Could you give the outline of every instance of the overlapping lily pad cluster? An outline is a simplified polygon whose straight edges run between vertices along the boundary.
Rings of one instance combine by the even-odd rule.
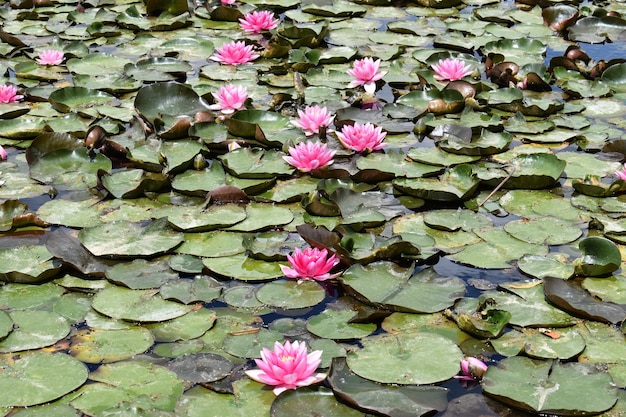
[[[623,330],[626,278],[621,271],[626,232],[624,192],[626,59],[592,45],[607,42],[623,52],[623,5],[437,1],[399,2],[392,1],[294,0],[195,2],[192,9],[187,1],[10,0],[0,7],[0,65],[4,79],[0,88],[0,143],[7,151],[0,172],[0,410],[10,415],[103,415],[198,416],[215,415],[300,416],[303,409],[328,410],[334,416],[464,415],[450,401],[447,388],[459,383],[475,392],[455,401],[474,415],[502,415],[507,407],[555,415],[618,415],[625,410],[626,346]]]

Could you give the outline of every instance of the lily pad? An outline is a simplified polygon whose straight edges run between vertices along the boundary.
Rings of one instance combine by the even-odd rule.
[[[413,273],[413,268],[400,268],[390,262],[376,262],[365,266],[358,264],[352,266],[342,274],[340,281],[367,301],[381,307],[399,311],[430,313],[440,311],[452,306],[455,300],[463,296],[465,292],[465,283],[457,277],[444,277],[429,268]]]
[[[256,291],[256,296],[259,301],[268,306],[284,309],[293,309],[311,307],[318,304],[323,301],[326,296],[326,291],[319,283],[312,281],[307,281],[299,282],[295,280],[290,280],[286,281],[275,281],[265,284]]]
[[[425,385],[447,380],[458,373],[462,353],[455,343],[442,336],[426,333],[400,334],[395,335],[385,334],[362,339],[361,342],[363,347],[348,353],[347,358],[347,364],[351,371],[360,376],[380,383],[397,384],[412,384]],[[386,366],[377,366],[382,362]],[[424,357],[430,358],[425,362]]]
[[[92,306],[95,310],[112,318],[141,322],[154,322],[172,319],[183,315],[192,310],[192,307],[169,301],[164,300],[159,297],[155,297],[159,290],[136,290],[126,289],[122,287],[111,287],[100,291],[94,298]]]
[[[275,417],[286,417],[296,415],[304,410],[320,410],[316,412],[320,417],[360,417],[364,414],[359,410],[355,409],[336,401],[333,391],[322,387],[316,390],[304,388],[305,389],[290,390],[279,396],[272,405],[271,411],[271,415]]]
[[[497,367],[490,368],[483,378],[482,385],[485,393],[512,406],[531,412],[575,416],[601,413],[611,408],[617,400],[617,395],[610,376],[606,373],[592,365],[574,362],[562,364],[557,361],[542,361],[521,357],[513,357],[502,360]]]
[[[334,358],[330,370],[328,380],[335,394],[339,396],[343,401],[358,408],[391,416],[420,416],[428,414],[434,411],[441,411],[447,407],[447,389],[442,387],[430,386],[384,386],[359,376],[349,370],[345,358]]]
[[[68,322],[64,317],[57,313],[49,311],[25,310],[17,310],[9,313],[11,319],[13,323],[14,329],[8,336],[0,342],[0,352],[13,352],[37,349],[52,345],[67,336],[71,330]]]
[[[179,245],[184,239],[182,234],[169,229],[166,219],[163,218],[152,222],[146,226],[135,223],[119,221],[84,229],[79,232],[79,239],[91,253],[97,256],[154,256],[167,251]]]
[[[85,363],[107,363],[120,361],[145,352],[153,345],[154,340],[149,330],[142,327],[134,327],[129,329],[110,330],[92,329],[81,329],[71,338],[69,350],[70,354]]]
[[[41,352],[37,352],[19,356],[9,361],[5,359],[0,360],[0,385],[4,394],[0,400],[0,407],[27,407],[52,401],[74,390],[83,384],[87,379],[88,371],[85,365],[68,355],[59,353],[53,354]]]

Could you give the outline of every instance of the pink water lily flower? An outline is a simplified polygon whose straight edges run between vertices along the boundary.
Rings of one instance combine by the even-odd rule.
[[[489,367],[485,363],[477,358],[473,357],[466,357],[461,360],[461,369],[462,375],[458,375],[453,378],[459,379],[465,381],[472,381],[481,379]]]
[[[376,81],[382,79],[387,72],[385,71],[379,71],[381,60],[379,59],[375,61],[371,57],[367,57],[360,60],[356,60],[353,64],[353,68],[347,71],[347,73],[355,78],[348,86],[348,88],[353,88],[363,84],[366,92],[373,94],[376,89]]]
[[[320,127],[328,127],[333,122],[334,116],[329,113],[328,108],[315,105],[313,106],[307,106],[304,111],[298,109],[299,120],[290,122],[295,126],[303,129],[306,136],[310,136],[319,133]]]
[[[288,163],[303,172],[307,172],[327,166],[332,164],[335,151],[327,149],[327,144],[322,144],[318,142],[306,141],[298,144],[294,147],[288,149],[290,156],[283,156],[283,159]]]
[[[384,148],[387,144],[383,142],[387,132],[383,132],[381,127],[377,127],[370,123],[361,124],[355,121],[354,125],[345,125],[340,132],[337,132],[337,137],[344,147],[356,151],[356,152],[367,153]]]
[[[22,99],[24,95],[18,95],[18,88],[12,85],[8,84],[0,85],[0,103],[11,103],[16,102]]]
[[[216,52],[209,59],[229,65],[238,65],[247,63],[254,60],[260,56],[260,55],[253,52],[253,45],[247,45],[242,41],[232,41],[232,42],[224,44],[216,50]]]
[[[4,161],[5,160],[7,159],[8,155],[5,149],[0,145],[0,160]]]
[[[211,93],[217,102],[209,107],[214,110],[218,110],[224,114],[231,114],[238,110],[245,109],[245,102],[248,97],[247,90],[245,87],[231,84],[228,84],[221,87],[217,93]]]
[[[280,22],[271,11],[256,11],[251,13],[247,13],[244,17],[239,19],[241,29],[246,32],[256,34],[276,28]]]
[[[64,58],[64,54],[61,50],[49,49],[41,52],[36,60],[37,63],[41,65],[58,65],[62,63]]]
[[[326,378],[326,374],[315,372],[321,361],[322,351],[318,350],[308,354],[305,342],[299,343],[297,340],[292,343],[287,341],[283,344],[275,342],[273,351],[263,347],[261,354],[261,359],[255,359],[256,364],[261,369],[245,371],[246,375],[255,381],[274,386],[273,392],[276,396],[288,389],[296,389],[299,387],[308,386],[322,381]]]
[[[431,65],[435,73],[434,78],[440,81],[448,80],[452,81],[461,79],[466,76],[472,73],[471,67],[470,65],[466,65],[464,61],[456,58],[448,58],[444,60],[439,60],[438,64]]]
[[[622,169],[615,172],[615,173],[619,179],[626,181],[626,164],[625,164]]]
[[[330,270],[340,262],[334,254],[329,257],[327,249],[310,248],[306,248],[302,252],[298,247],[291,254],[287,255],[290,267],[281,265],[281,269],[286,277],[303,280],[309,280],[324,281],[329,279],[336,278],[339,274],[330,274]]]
[[[231,5],[235,4],[236,0],[220,0],[220,3],[223,5]]]

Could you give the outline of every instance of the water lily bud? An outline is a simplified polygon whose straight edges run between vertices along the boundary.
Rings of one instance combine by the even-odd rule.
[[[193,165],[195,170],[202,170],[206,168],[207,164],[206,160],[202,154],[197,154],[194,158]]]

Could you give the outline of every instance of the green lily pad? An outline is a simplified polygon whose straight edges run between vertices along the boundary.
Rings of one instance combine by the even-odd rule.
[[[294,218],[294,214],[289,208],[282,206],[276,206],[258,203],[251,203],[246,206],[246,218],[243,220],[225,229],[230,231],[253,232],[276,227],[290,223]]]
[[[147,192],[156,192],[161,190],[165,187],[169,185],[169,180],[165,175],[158,173],[152,173],[137,169],[128,169],[130,170],[121,171],[110,174],[102,171],[99,178],[103,186],[116,198],[133,198],[142,196]]]
[[[556,361],[542,361],[521,357],[513,357],[502,360],[497,367],[490,368],[483,378],[482,386],[485,393],[507,404],[530,412],[576,416],[600,413],[609,409],[615,404],[617,397],[611,378],[607,373],[589,364],[577,363],[568,363],[562,364]]]
[[[207,410],[220,415],[261,417],[270,415],[270,408],[276,397],[271,390],[262,390],[263,384],[246,379],[242,379],[233,383],[238,394],[237,396],[220,394],[199,386],[197,386],[185,392],[181,397],[175,410],[175,414],[191,417],[201,417],[206,416]]]
[[[212,382],[217,381],[229,375],[234,366],[232,362],[220,355],[208,353],[200,353],[196,354],[190,354],[177,358],[169,363],[169,369],[176,373],[180,378],[190,382],[201,383]]]
[[[166,213],[169,222],[178,230],[186,232],[203,232],[230,226],[238,223],[247,218],[246,209],[237,204],[232,203],[223,205],[211,205],[207,207],[203,207],[195,206],[191,207],[187,206],[178,206],[168,209]]]
[[[177,253],[192,255],[202,257],[216,257],[231,256],[243,253],[245,250],[243,243],[243,236],[238,233],[219,231],[210,231],[212,232],[194,233],[185,234],[185,242],[176,249]]]
[[[349,369],[345,358],[335,358],[333,360],[328,380],[335,393],[345,402],[360,409],[397,416],[405,415],[420,416],[428,414],[434,411],[441,411],[447,407],[447,389],[434,386],[384,386],[358,376]]]
[[[443,150],[450,153],[475,156],[480,155],[490,155],[503,152],[507,149],[513,138],[512,134],[505,132],[494,133],[487,130],[483,130],[480,136],[467,142],[455,136],[450,135],[445,139],[438,142],[437,146]]]
[[[583,318],[616,324],[626,319],[626,310],[622,305],[599,301],[594,297],[576,284],[571,282],[556,278],[544,277],[544,283],[545,297],[552,304],[557,306],[562,310]]]
[[[149,262],[143,259],[136,259],[131,262],[125,263],[120,263],[112,266],[106,270],[105,275],[109,280],[117,284],[121,284],[132,289],[143,289],[158,288],[167,281],[178,278],[178,274],[171,270],[166,261],[157,261]]]
[[[323,301],[326,296],[326,291],[319,283],[312,281],[297,282],[296,280],[280,281],[275,281],[262,285],[256,292],[256,296],[259,301],[268,306],[284,309],[291,309],[311,307],[316,305]]]
[[[401,334],[393,335],[385,334],[361,339],[362,347],[347,354],[347,364],[351,371],[364,378],[382,383],[395,384],[412,384],[425,385],[447,380],[458,373],[462,353],[456,345],[447,338],[435,334],[423,333],[416,334]],[[382,362],[386,366],[379,366]],[[425,357],[429,358],[426,362]]]
[[[580,228],[573,224],[550,216],[538,217],[526,220],[516,220],[509,222],[504,225],[504,230],[516,238],[529,243],[539,244],[556,245],[564,244],[572,242],[582,235]]]
[[[37,349],[52,345],[65,337],[69,334],[70,328],[68,321],[61,315],[51,311],[23,310],[17,310],[9,313],[11,319],[13,323],[14,329],[8,336],[0,342],[0,352],[12,352]]]
[[[321,417],[359,417],[364,414],[360,411],[336,401],[333,391],[326,388],[321,387],[315,390],[308,388],[294,390],[290,390],[279,396],[272,405],[271,411],[271,415],[277,417],[286,417],[296,415],[304,410],[320,410],[316,413]]]
[[[475,229],[491,226],[493,222],[486,215],[469,210],[462,210],[442,209],[429,211],[424,214],[424,224],[435,229],[453,232],[458,230],[471,231]]]
[[[563,327],[572,325],[574,321],[572,316],[548,303],[544,294],[544,285],[536,281],[521,282],[505,284],[501,285],[510,292],[502,292],[490,291],[483,293],[483,296],[493,299],[498,307],[511,313],[510,324],[521,326]],[[565,280],[553,278],[562,282]]]
[[[53,107],[60,112],[65,113],[72,111],[79,113],[97,105],[111,104],[115,100],[115,96],[109,94],[98,90],[93,90],[82,87],[65,87],[54,91],[49,95],[49,100]]]
[[[426,313],[431,313],[443,310],[453,305],[456,300],[465,294],[465,283],[458,278],[441,276],[429,268],[413,273],[413,268],[406,269],[398,267],[390,262],[376,262],[365,266],[356,263],[342,274],[340,281],[374,305],[393,310]]]
[[[615,244],[609,240],[604,238],[591,236],[580,241],[579,247],[583,253],[583,257],[577,260],[577,272],[583,275],[593,277],[607,275],[618,269],[621,263],[621,253]]]
[[[545,256],[548,252],[547,246],[540,246],[522,241],[513,237],[500,228],[483,228],[474,232],[485,241],[466,245],[463,249],[458,252],[448,256],[453,261],[482,268],[509,268],[511,262],[520,258],[524,255],[532,255]]]
[[[574,264],[566,263],[562,256],[560,257],[556,254],[550,254],[547,256],[543,256],[525,255],[519,259],[517,265],[520,270],[526,274],[539,279],[549,276],[564,279],[568,279],[573,276],[575,272]]]
[[[237,357],[244,358],[261,358],[261,352],[264,347],[270,350],[272,350],[276,341],[283,343],[283,337],[280,333],[265,329],[258,329],[257,332],[238,334],[230,334],[225,337],[223,344],[224,351]]]
[[[550,329],[543,328],[539,329],[522,329],[521,331],[513,330],[504,334],[498,338],[489,341],[498,353],[507,356],[515,356],[522,352],[533,358],[544,359],[569,359],[575,357],[584,350],[586,345],[584,339],[575,328],[568,328]]]
[[[394,186],[401,191],[410,195],[430,200],[441,201],[462,201],[471,197],[478,187],[479,181],[473,172],[472,167],[466,164],[462,164],[454,167],[449,171],[442,175],[440,179],[420,178],[405,179],[401,178],[393,181]]]
[[[191,280],[187,279],[183,280],[179,279],[167,282],[161,286],[160,291],[161,296],[167,300],[174,300],[186,304],[190,304],[194,302],[200,302],[209,303],[219,297],[222,292],[222,285],[214,279],[206,276],[196,276]],[[201,260],[198,259],[199,264],[203,267]]]
[[[5,359],[0,360],[0,386],[4,393],[0,402],[0,407],[26,407],[49,402],[71,392],[82,385],[87,380],[88,371],[85,365],[68,355],[59,353],[53,354],[41,352],[35,352],[13,358],[10,362]]]
[[[158,290],[133,290],[120,287],[112,287],[100,290],[93,300],[92,306],[95,310],[112,318],[132,321],[145,322],[154,322],[172,319],[183,315],[192,310],[192,307],[169,301],[164,300],[160,297],[156,297]]]
[[[91,329],[81,329],[72,337],[70,342],[69,353],[76,358],[86,363],[106,363],[115,362],[130,358],[138,354],[146,352],[154,343],[153,337],[149,330],[142,327],[135,327],[128,329],[111,330]]]
[[[587,278],[582,281],[582,287],[601,300],[621,304],[626,304],[626,278],[622,275],[621,275],[604,278]]]
[[[185,315],[171,320],[157,323],[152,323],[145,325],[152,333],[156,342],[172,342],[180,340],[187,340],[199,337],[212,327],[217,317],[213,311],[204,308],[192,311]]]
[[[350,323],[350,321],[355,315],[355,311],[348,309],[332,309],[328,308],[319,314],[308,319],[307,326],[307,330],[319,337],[337,340],[343,340],[358,339],[366,336],[375,331],[376,325],[368,323]]]
[[[279,131],[292,127],[290,120],[286,117],[278,113],[259,110],[242,110],[237,112],[230,118],[225,120],[225,124],[232,135],[247,138],[253,138],[265,143],[272,143],[271,137]],[[277,145],[282,145],[279,141]]]
[[[53,255],[49,252],[45,246],[22,246],[18,247],[0,248],[0,281],[23,283],[40,283],[46,281],[55,275],[60,269],[60,265],[52,259]]]
[[[119,221],[84,229],[79,232],[79,239],[91,253],[97,256],[152,256],[160,254],[177,246],[184,240],[183,235],[170,229],[166,220],[164,218],[154,221],[145,226],[135,223]]]
[[[262,281],[269,280],[283,276],[282,271],[278,262],[268,262],[250,258],[244,254],[237,255],[203,259],[204,265],[213,272],[223,276],[227,276],[242,281]]]
[[[49,153],[37,160],[31,165],[30,172],[30,176],[36,180],[48,184],[54,184],[57,188],[75,190],[85,189],[96,186],[97,178],[95,174],[100,170],[109,171],[112,166],[111,161],[100,153],[92,160],[88,155],[86,150],[73,150],[64,149]]]
[[[142,398],[142,407],[148,407],[152,410],[159,410],[172,411],[178,399],[184,391],[183,382],[174,373],[162,366],[145,362],[135,361],[129,361],[102,365],[90,374],[90,379],[115,388],[127,394],[132,398]],[[76,406],[79,401],[74,400],[71,404]],[[92,405],[98,402],[92,397]]]
[[[225,169],[233,175],[240,178],[250,178],[254,179],[263,178],[272,178],[278,175],[287,175],[293,173],[293,168],[281,157],[285,154],[281,152],[270,150],[265,150],[258,148],[240,148],[228,153],[221,158]]]

